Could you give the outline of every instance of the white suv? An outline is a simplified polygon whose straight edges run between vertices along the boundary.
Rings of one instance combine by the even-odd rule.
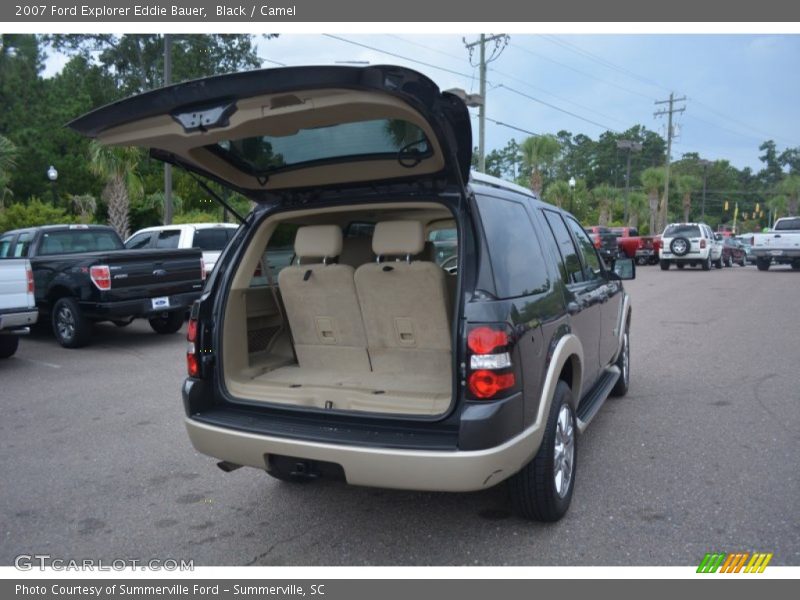
[[[703,270],[710,270],[712,263],[718,268],[723,268],[722,259],[723,246],[708,225],[704,223],[674,223],[668,225],[662,234],[662,245],[660,259],[661,270],[668,270],[673,263],[681,270],[686,265],[695,266],[700,265]]]

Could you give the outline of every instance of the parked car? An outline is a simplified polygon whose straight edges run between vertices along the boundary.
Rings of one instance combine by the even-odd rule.
[[[195,224],[168,225],[149,227],[137,231],[125,241],[125,247],[131,249],[139,249],[156,248],[160,249],[181,248],[196,248],[201,250],[206,274],[210,274],[214,267],[221,252],[236,232],[238,225],[227,223],[199,223]]]
[[[706,223],[672,223],[667,226],[662,234],[662,245],[660,263],[662,270],[668,270],[673,263],[680,269],[686,266],[701,266],[703,270],[710,270],[712,264],[718,268],[722,268],[722,248],[721,235],[719,240]]]
[[[38,314],[34,299],[34,281],[30,263],[27,259],[17,258],[9,258],[11,251],[10,236],[3,234],[0,238],[0,359],[8,358],[16,353],[19,343],[20,336],[28,333],[30,326],[37,322]]]
[[[755,258],[757,269],[767,271],[772,263],[781,264],[790,264],[793,270],[800,270],[800,216],[793,217],[784,217],[776,220],[772,229],[765,233],[757,233],[753,235],[753,245],[752,252]]]
[[[591,238],[596,249],[607,264],[612,264],[614,260],[618,257],[619,253],[616,236],[608,227],[600,226],[590,226],[585,229]]]
[[[472,152],[470,118],[464,102],[413,70],[389,66],[348,67],[332,66],[271,69],[206,78],[155,90],[103,107],[70,123],[74,130],[103,142],[147,146],[153,155],[226,183],[259,204],[223,253],[188,324],[187,378],[182,389],[189,436],[197,451],[219,458],[226,472],[246,464],[288,481],[333,477],[358,485],[421,490],[465,491],[486,489],[508,479],[513,501],[522,514],[550,522],[566,513],[575,487],[576,435],[585,429],[609,395],[627,393],[630,374],[630,300],[620,280],[635,277],[634,262],[620,258],[609,271],[582,226],[568,213],[538,200],[529,190],[486,176],[469,177]],[[270,238],[295,227],[294,250],[298,260],[274,274],[267,270],[267,285],[252,285],[254,271],[269,253]],[[420,255],[429,232],[451,222],[457,231],[456,275]],[[370,243],[346,248],[349,223],[374,223]]]
[[[635,259],[636,263],[640,265],[651,264],[656,264],[658,261],[658,255],[655,248],[653,236],[640,236],[637,228],[627,227],[610,227],[611,233],[615,235],[620,255]]]
[[[745,256],[746,264],[755,264],[755,257],[752,251],[752,242],[753,240],[752,235],[738,236],[735,238],[739,243],[742,248],[745,252]]]
[[[733,237],[725,237],[723,241],[723,264],[727,267],[731,267],[735,263],[742,267],[746,265],[746,252],[741,242]]]
[[[7,239],[12,255],[29,258],[35,282],[35,300],[41,316],[49,319],[56,339],[63,347],[74,348],[88,344],[94,322],[111,321],[121,326],[127,325],[135,318],[146,317],[156,333],[174,333],[183,325],[185,313],[202,291],[204,272],[200,250],[127,250],[113,228],[97,225],[49,225],[6,232],[1,239]]]

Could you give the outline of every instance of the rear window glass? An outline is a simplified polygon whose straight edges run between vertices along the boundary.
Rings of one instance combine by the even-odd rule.
[[[4,236],[0,237],[0,257],[8,257],[10,252],[11,243],[13,240],[14,236],[13,234],[9,234]]]
[[[155,248],[168,249],[178,248],[181,231],[179,230],[166,230],[158,233]]]
[[[193,242],[193,247],[206,251],[220,251],[224,249],[228,242],[233,236],[236,230],[234,228],[222,227],[217,228],[209,228],[199,229],[195,231]]]
[[[785,219],[781,220],[776,224],[774,229],[777,231],[794,230],[800,230],[800,218],[793,218],[791,219]]]
[[[546,263],[533,226],[524,206],[516,202],[503,200],[498,198],[480,196],[478,200],[478,204],[488,247],[498,295],[502,298],[506,298],[543,293],[549,289],[549,280]]]
[[[669,225],[664,232],[663,237],[701,237],[701,231],[699,226],[693,225]]]
[[[64,231],[47,232],[42,235],[38,255],[68,254],[75,253],[108,251],[122,249],[124,247],[118,236],[113,231],[83,230],[68,230]]]
[[[301,129],[291,135],[277,137],[261,136],[222,141],[206,147],[243,171],[254,175],[265,174],[277,169],[321,161],[374,158],[396,157],[412,166],[421,159],[431,155],[430,145],[423,131],[415,125],[402,120],[390,119],[380,119],[348,123],[309,129]]]

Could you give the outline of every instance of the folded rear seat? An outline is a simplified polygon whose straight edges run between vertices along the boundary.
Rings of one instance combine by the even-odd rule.
[[[424,227],[419,221],[386,221],[377,223],[372,240],[373,251],[380,261],[362,265],[355,271],[355,283],[367,338],[367,346],[373,371],[377,373],[400,373],[428,375],[439,375],[451,369],[451,341],[445,273],[438,265],[429,261],[412,261],[413,257],[424,250]]]
[[[303,368],[364,372],[370,370],[369,358],[366,350],[367,342],[354,282],[354,270],[352,266],[332,262],[342,252],[342,230],[336,225],[299,227],[295,240],[295,254],[303,264],[289,266],[280,271],[278,280],[295,346],[299,366]]]

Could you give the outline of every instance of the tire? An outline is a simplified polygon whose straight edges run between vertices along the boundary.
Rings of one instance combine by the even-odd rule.
[[[19,335],[0,335],[0,359],[4,359],[9,358],[15,354],[18,348],[19,342]]]
[[[723,267],[723,259],[721,255],[720,258],[718,260],[714,261],[714,266],[718,269],[722,269]]]
[[[670,266],[670,262],[667,260],[661,260],[660,263],[660,269],[664,271],[669,270]]]
[[[562,518],[568,509],[573,495],[577,461],[577,427],[575,415],[570,403],[572,398],[570,389],[566,382],[559,380],[555,391],[541,445],[536,455],[517,473],[509,479],[509,488],[512,504],[516,512],[526,518],[539,521],[554,522]]]
[[[620,370],[621,374],[615,385],[609,394],[614,397],[622,397],[626,395],[629,389],[630,371],[630,350],[629,331],[627,327],[623,335],[623,344],[618,358],[615,364]]]
[[[671,241],[670,246],[670,251],[677,256],[681,257],[687,255],[691,250],[691,243],[688,238],[682,237],[676,237]]]
[[[769,270],[770,266],[771,260],[770,258],[764,258],[758,257],[760,258],[756,258],[756,265],[759,271],[765,271]]]
[[[711,270],[712,263],[710,253],[709,255],[701,264],[702,270],[707,271]]]
[[[726,260],[725,258],[724,265],[725,267],[732,268],[733,264],[733,260],[732,256],[728,256]]]
[[[71,297],[63,297],[56,302],[51,313],[51,321],[53,333],[57,341],[65,348],[78,348],[87,344],[92,333],[92,323],[84,317],[76,300]]]
[[[746,266],[746,262],[744,258],[738,262],[738,263],[740,267],[744,267]]]
[[[683,263],[676,263],[676,267],[680,270],[682,270],[684,269],[686,265]]]
[[[163,313],[149,319],[149,324],[154,331],[159,334],[172,334],[180,330],[184,322],[184,311],[181,310]]]
[[[800,270],[800,261],[794,261],[791,265],[792,270]]]

